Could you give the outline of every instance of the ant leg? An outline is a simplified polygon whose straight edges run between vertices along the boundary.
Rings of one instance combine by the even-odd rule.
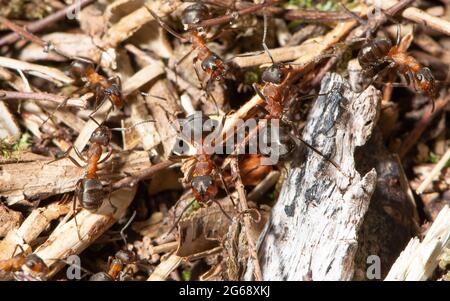
[[[175,74],[175,82],[178,83],[178,66],[193,52],[195,48],[191,48],[187,53],[183,55],[183,57],[174,64]]]
[[[300,136],[297,132],[296,128],[295,127],[291,122],[284,120],[283,121],[283,122],[289,125],[294,131],[294,135],[293,137],[291,133],[288,134],[293,138],[295,138],[299,140],[305,145],[312,150],[317,154],[324,158],[325,160],[331,164],[339,171],[343,174],[345,175],[338,164],[333,160],[324,155],[323,153],[313,146],[300,137]]]
[[[223,208],[217,200],[212,200],[212,202],[216,204],[225,216],[231,221],[233,220],[230,216]]]
[[[100,164],[108,160],[111,156],[113,152],[113,149],[111,148],[110,147],[108,153],[102,160],[98,161],[97,165],[98,164]]]
[[[70,146],[66,152],[61,157],[50,161],[45,164],[47,165],[63,159],[67,158],[73,162],[76,166],[80,168],[84,168],[84,166],[81,166],[70,154],[70,153],[73,148],[76,154],[82,161],[87,163],[88,161],[79,151],[74,145],[72,146]]]
[[[113,214],[115,214],[117,212],[118,208],[113,204],[111,200],[112,190],[112,183],[109,183],[108,188],[109,186],[108,191],[109,189],[108,196],[108,202],[113,209]]]
[[[187,210],[188,209],[196,202],[196,199],[193,199],[182,211],[180,215],[177,219],[173,226],[170,229],[164,236],[166,236],[170,234],[176,227],[180,221],[184,214]]]
[[[188,39],[185,38],[178,33],[167,24],[154,12],[146,5],[144,5],[145,7],[148,11],[163,29],[170,33],[174,36],[179,39],[183,42],[188,42]]]
[[[77,198],[75,197],[73,201],[73,205],[72,210],[74,218],[74,222],[77,230],[77,234],[79,241],[83,241],[82,240],[80,232],[80,228],[77,219]],[[81,180],[79,180],[76,185],[78,189],[79,185],[80,187]]]
[[[134,210],[133,214],[124,226],[120,231],[120,234],[125,244],[126,247],[127,243],[125,232],[124,234],[125,231],[130,225],[134,219],[136,215],[136,210]]]
[[[216,115],[219,115],[220,110],[219,109],[217,102],[214,96],[210,93],[209,93],[208,89],[210,85],[211,81],[209,79],[206,87],[203,86],[203,83],[200,77],[200,75],[198,70],[196,67],[197,60],[198,60],[196,56],[193,60],[194,67],[193,65],[196,75],[200,85],[201,89],[205,91],[205,92],[212,100],[215,106],[216,111]]]

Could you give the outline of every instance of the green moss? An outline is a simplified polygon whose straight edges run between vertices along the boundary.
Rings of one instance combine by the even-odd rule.
[[[351,8],[356,5],[359,1],[351,0],[289,0],[288,5],[292,6],[296,6],[300,8],[307,9],[323,11],[336,11],[340,10],[340,5],[341,3],[345,5],[349,8]]]
[[[190,281],[191,279],[191,271],[189,270],[185,270],[183,271],[182,272],[181,276],[183,280],[184,281]]]
[[[30,147],[30,134],[26,133],[24,133],[17,142],[13,143],[11,143],[4,139],[0,141],[0,154],[3,158],[8,159],[14,157],[19,157],[21,153]]]
[[[0,15],[8,18],[15,19],[28,19],[26,20],[40,19],[44,17],[55,10],[50,4],[50,1],[46,0],[0,0]]]

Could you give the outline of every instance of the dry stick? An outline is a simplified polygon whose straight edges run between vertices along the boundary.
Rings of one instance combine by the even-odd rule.
[[[288,10],[284,16],[285,19],[292,20],[297,20],[315,22],[325,22],[342,21],[346,21],[354,19],[353,17],[347,14],[340,12],[330,12],[310,10],[295,9],[291,10]]]
[[[450,99],[450,95],[446,95],[445,97],[440,99],[436,101],[435,106],[435,110],[431,111],[432,105],[431,103],[427,108],[426,111],[419,122],[418,121],[413,131],[409,135],[404,141],[399,152],[399,156],[402,160],[404,157],[417,142],[427,127],[436,116],[437,116],[444,110]]]
[[[416,193],[420,195],[420,193],[421,195],[433,180],[441,171],[445,166],[446,164],[450,159],[450,148],[449,148],[444,155],[435,166],[425,179],[419,186],[416,190]]]
[[[253,5],[249,7],[245,8],[223,16],[211,19],[205,20],[201,22],[193,24],[189,24],[188,27],[189,30],[198,28],[203,27],[209,27],[225,23],[230,22],[234,20],[238,17],[242,15],[245,15],[253,13],[265,7],[270,6],[279,2],[279,0],[269,0],[264,3]]]
[[[33,75],[50,81],[57,82],[61,82],[65,84],[71,84],[73,81],[73,79],[67,76],[63,72],[56,68],[53,68],[31,63],[25,62],[18,60],[5,57],[0,57],[0,66],[5,68],[17,70],[17,69]]]
[[[415,7],[409,7],[404,10],[401,14],[403,18],[413,21],[426,27],[428,27],[440,32],[450,35],[450,22],[440,18],[431,15]],[[389,0],[377,1],[371,0],[370,2],[378,6],[378,5],[383,9],[387,9],[392,6],[401,3],[395,0]]]
[[[258,282],[263,280],[259,261],[258,256],[256,250],[256,245],[251,234],[252,222],[249,215],[245,214],[249,209],[246,197],[243,183],[240,175],[239,170],[237,159],[233,159],[231,163],[231,167],[232,171],[235,175],[236,179],[236,187],[239,197],[239,201],[241,209],[241,212],[245,212],[243,217],[246,233],[247,240],[250,250],[251,256],[253,257],[254,265],[254,270],[255,278]]]
[[[120,189],[126,187],[132,187],[136,185],[139,181],[146,179],[152,176],[157,172],[167,168],[174,164],[174,162],[170,161],[165,161],[154,165],[149,168],[139,172],[133,174],[129,176],[124,178],[117,182],[113,184],[112,188],[115,190]]]
[[[18,92],[12,91],[0,90],[0,100],[3,99],[15,100],[16,99],[24,99],[40,101],[47,101],[57,103],[59,104],[65,101],[67,97],[59,95],[52,94],[41,92]],[[87,101],[81,98],[71,98],[67,100],[66,106],[71,107],[75,107],[86,108],[87,104]]]
[[[71,58],[71,56],[56,48],[50,43],[45,41],[39,37],[29,32],[24,28],[16,24],[8,19],[1,16],[0,17],[0,22],[19,35],[29,41],[38,45],[43,48],[44,52],[48,52],[52,51],[59,55],[60,55],[67,58]]]
[[[68,13],[80,8],[80,9],[84,7],[89,4],[94,2],[94,0],[82,0],[80,1],[76,1],[71,5],[64,8],[48,16],[43,19],[36,21],[26,26],[26,32],[33,33],[38,32],[66,17]],[[20,35],[16,33],[11,33],[0,39],[0,47],[5,45],[12,44],[20,40]]]

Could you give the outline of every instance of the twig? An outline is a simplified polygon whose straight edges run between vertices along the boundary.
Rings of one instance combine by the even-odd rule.
[[[5,68],[17,70],[18,69],[38,77],[54,82],[58,83],[71,84],[73,81],[73,79],[67,76],[61,71],[58,69],[30,63],[26,62],[5,57],[0,57],[0,66]]]
[[[136,185],[139,181],[146,179],[152,176],[157,172],[167,168],[174,164],[174,162],[170,161],[164,161],[144,170],[133,174],[113,184],[113,186],[112,186],[114,190],[126,187],[132,187]]]
[[[432,105],[431,103],[427,108],[426,111],[420,120],[416,123],[415,127],[411,133],[406,137],[399,151],[399,155],[402,160],[404,157],[417,142],[421,136],[433,119],[441,113],[447,105],[450,100],[450,95],[448,95],[442,98],[441,98],[435,102],[435,110],[431,111]]]
[[[76,1],[71,5],[64,8],[42,19],[31,23],[24,29],[30,33],[35,33],[40,31],[66,17],[69,12],[73,11],[79,7],[82,8],[91,3],[95,0],[79,0],[81,1]],[[20,35],[16,33],[11,33],[0,39],[0,47],[9,44],[15,43],[20,39]]]
[[[256,245],[251,234],[252,222],[249,215],[245,214],[248,210],[248,206],[244,188],[241,177],[239,171],[238,163],[237,159],[233,159],[231,163],[231,168],[236,178],[236,189],[238,193],[239,197],[239,201],[241,212],[244,212],[244,216],[243,216],[246,234],[247,240],[249,247],[251,255],[253,258],[254,270],[255,278],[258,282],[263,280],[259,261],[256,249]]]
[[[447,21],[441,18],[435,17],[427,13],[422,10],[415,7],[408,7],[401,14],[403,18],[413,21],[424,26],[446,34],[450,36],[450,22]],[[382,9],[387,9],[392,6],[401,3],[401,2],[395,0],[375,1],[371,0],[367,2],[370,2],[374,4],[380,5]],[[386,13],[389,15],[392,15],[387,11]]]
[[[416,193],[420,195],[420,193],[421,195],[433,180],[441,171],[445,166],[446,164],[450,159],[450,147],[443,156],[431,171],[426,177],[425,179],[419,186],[416,190]]]
[[[59,104],[65,101],[67,97],[59,95],[52,94],[41,92],[16,92],[12,91],[0,90],[0,99],[7,99],[11,100],[20,99],[24,99],[40,101],[47,101],[57,103]],[[67,100],[66,106],[71,107],[75,107],[86,108],[87,104],[87,100],[80,98],[71,98]]]
[[[163,261],[158,265],[150,276],[147,280],[148,281],[162,281],[166,279],[170,274],[171,272],[177,268],[180,264],[182,260],[182,257],[180,257],[174,254],[173,253],[170,257]]]
[[[201,22],[193,24],[189,24],[188,27],[189,30],[194,29],[201,27],[209,27],[225,23],[230,22],[236,19],[240,16],[249,14],[254,13],[259,10],[265,7],[270,6],[280,1],[278,0],[270,0],[263,3],[253,5],[223,16],[211,19],[205,20]]]
[[[311,10],[293,9],[295,10],[288,10],[284,16],[287,20],[299,20],[307,22],[325,22],[342,21],[346,21],[354,19],[353,17],[348,14],[345,14],[341,12],[330,12]]]

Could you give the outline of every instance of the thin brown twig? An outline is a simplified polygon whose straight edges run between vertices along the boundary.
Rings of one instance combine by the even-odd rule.
[[[245,227],[246,235],[251,255],[253,258],[255,279],[258,281],[262,281],[263,279],[260,265],[256,249],[256,245],[251,234],[252,222],[250,216],[245,213],[243,217]],[[236,158],[234,158],[231,163],[231,168],[236,178],[236,189],[238,193],[239,197],[239,201],[241,212],[247,212],[249,210],[245,193],[244,187],[239,171],[238,163]]]
[[[66,96],[52,94],[41,92],[19,92],[3,90],[0,90],[0,99],[5,99],[12,100],[21,99],[41,101],[46,101],[53,102],[59,104],[63,103],[67,98]],[[69,98],[67,101],[66,106],[71,107],[75,107],[86,108],[87,104],[86,100],[79,98]]]
[[[96,0],[83,0],[79,1],[76,1],[71,5],[64,8],[42,19],[31,23],[24,28],[30,33],[35,33],[40,31],[53,24],[66,17],[68,13],[78,8],[78,7],[82,8],[94,2]],[[5,45],[12,44],[18,41],[22,37],[18,33],[14,32],[14,33],[9,34],[0,39],[0,47]]]
[[[157,172],[167,168],[176,163],[169,160],[167,160],[152,166],[139,172],[137,172],[129,176],[124,178],[117,182],[112,185],[112,189],[115,190],[127,187],[132,187],[136,185],[139,181],[147,179],[152,176]]]
[[[331,12],[311,10],[293,9],[294,10],[289,10],[285,13],[284,17],[289,20],[297,20],[313,22],[325,22],[346,21],[354,18],[348,14],[345,14],[341,12]]]
[[[404,140],[400,150],[399,151],[399,156],[402,160],[404,157],[411,149],[417,142],[432,120],[442,112],[450,101],[450,95],[446,95],[446,96],[436,101],[435,106],[435,110],[431,111],[432,105],[431,103],[428,107],[427,110],[419,121],[418,121],[413,130],[405,140]]]
[[[268,6],[276,4],[280,0],[269,0],[265,2],[260,4],[256,4],[249,7],[238,10],[230,14],[210,19],[197,23],[188,25],[189,30],[195,29],[201,27],[209,27],[233,21],[235,19],[240,16],[249,14],[254,13],[259,10]]]

